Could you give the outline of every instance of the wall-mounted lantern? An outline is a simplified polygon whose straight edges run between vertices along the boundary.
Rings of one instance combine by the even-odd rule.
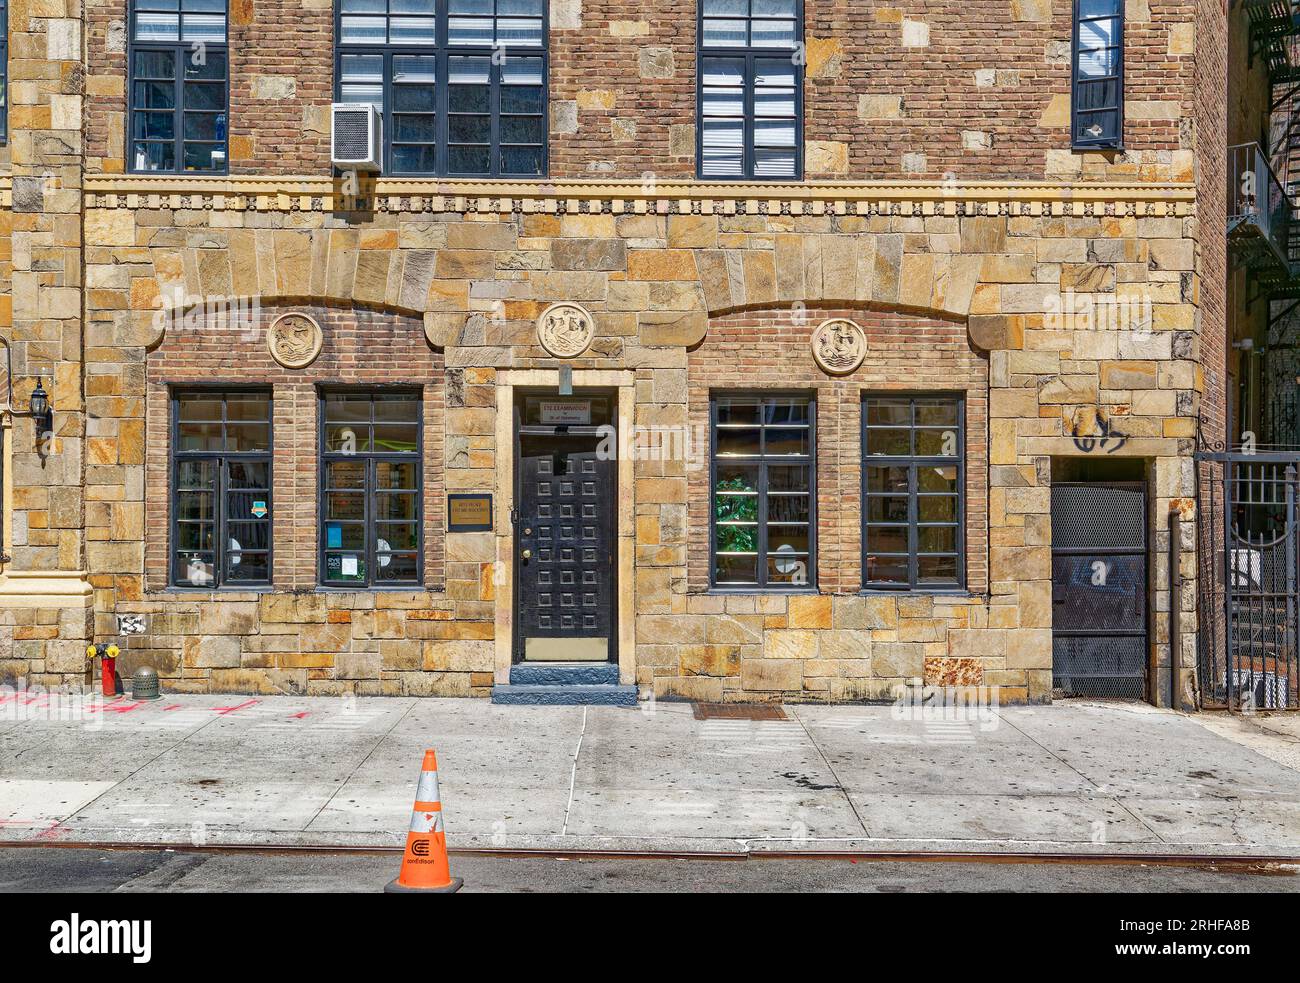
[[[30,414],[34,422],[34,439],[35,449],[42,461],[47,457],[53,436],[53,412],[48,395],[42,386],[42,381],[39,377],[30,398]]]
[[[30,412],[36,425],[38,442],[43,439],[44,434],[52,432],[53,426],[53,415],[48,396],[43,387],[42,380],[38,378],[37,384],[30,397]]]

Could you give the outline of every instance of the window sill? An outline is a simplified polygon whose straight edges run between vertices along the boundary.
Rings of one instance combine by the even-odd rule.
[[[734,596],[741,595],[750,596],[773,595],[818,595],[822,592],[814,585],[792,588],[740,586],[734,587],[710,587],[705,593],[709,595],[726,596]]]
[[[171,586],[162,589],[145,591],[145,597],[152,600],[191,600],[205,596],[215,600],[228,601],[241,599],[241,595],[296,594],[307,594],[311,593],[344,595],[352,594],[407,593],[440,593],[439,589],[416,585],[403,585],[360,587],[340,587],[317,585],[305,590],[277,587],[273,585],[262,586],[209,588],[188,588],[181,586]]]
[[[350,587],[339,585],[317,585],[310,591],[314,593],[339,595],[344,594],[417,593],[438,593],[434,589],[419,585],[363,586]]]
[[[979,601],[988,595],[976,594],[964,588],[945,589],[939,588],[930,589],[918,588],[885,589],[881,588],[866,588],[856,592],[857,596],[868,597],[897,596],[906,597],[929,596]]]
[[[253,585],[237,587],[225,587],[211,588],[187,587],[180,585],[173,585],[165,588],[145,592],[146,598],[162,600],[184,599],[188,600],[206,596],[216,600],[228,601],[238,599],[240,595],[260,595],[277,592],[273,585]]]

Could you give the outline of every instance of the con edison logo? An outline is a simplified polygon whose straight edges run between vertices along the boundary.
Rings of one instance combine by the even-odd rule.
[[[418,840],[411,844],[411,850],[414,855],[422,857],[429,855],[429,840]]]
[[[121,920],[93,919],[82,921],[77,913],[72,913],[69,920],[54,921],[51,925],[50,951],[54,954],[83,955],[88,954],[130,954],[136,964],[149,963],[151,956],[151,920]]]

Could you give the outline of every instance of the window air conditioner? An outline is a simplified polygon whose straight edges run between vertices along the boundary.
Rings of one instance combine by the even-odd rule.
[[[382,167],[382,115],[372,103],[334,103],[332,107],[332,162],[343,170],[357,170],[380,171]]]

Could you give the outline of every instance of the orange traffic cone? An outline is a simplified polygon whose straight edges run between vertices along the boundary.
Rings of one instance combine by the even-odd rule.
[[[399,877],[385,886],[385,893],[454,893],[462,887],[463,879],[450,877],[444,826],[438,785],[436,756],[434,750],[426,750],[424,758]]]

